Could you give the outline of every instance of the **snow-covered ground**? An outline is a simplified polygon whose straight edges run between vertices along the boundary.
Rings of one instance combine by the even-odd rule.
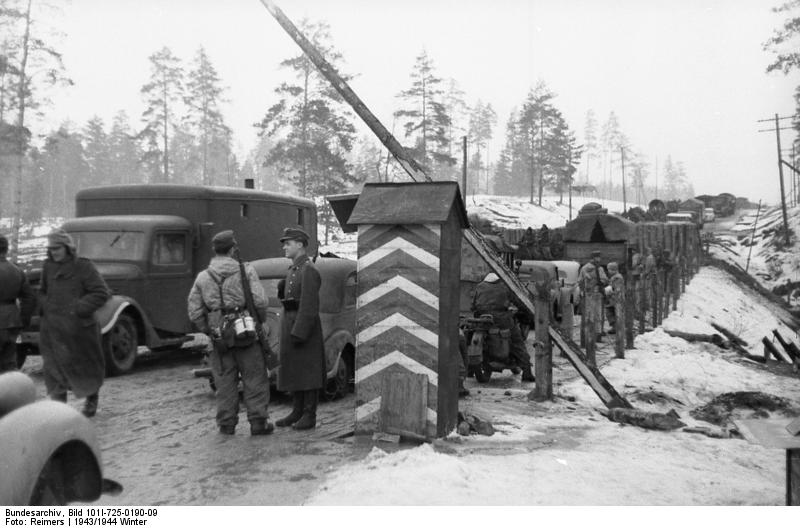
[[[314,505],[372,504],[377,505],[699,505],[782,504],[784,500],[784,451],[769,449],[738,439],[716,439],[680,431],[656,432],[610,422],[596,411],[602,403],[580,377],[558,386],[556,400],[537,405],[511,392],[524,412],[495,414],[491,417],[497,431],[493,437],[469,437],[462,440],[455,434],[435,444],[386,452],[376,446],[367,458],[333,471],[307,503]],[[709,344],[685,342],[659,329],[636,337],[635,349],[601,367],[605,377],[639,409],[663,412],[673,408],[688,426],[710,425],[691,417],[688,412],[719,394],[732,391],[761,391],[800,403],[800,381],[796,374],[778,375]],[[717,322],[737,333],[748,342],[751,353],[760,353],[760,339],[775,327],[799,340],[775,319],[772,307],[765,306],[763,298],[739,286],[724,272],[706,267],[691,281],[676,310],[664,321],[664,328],[679,328],[688,332],[714,332],[708,323]],[[661,393],[666,397],[649,404],[636,398],[636,394],[650,391]],[[473,395],[460,403],[462,410],[476,396],[473,384]]]
[[[756,224],[756,210],[741,213],[730,234],[718,234],[719,243],[711,246],[712,255],[745,269],[765,287],[785,298],[793,305],[800,305],[800,217],[800,206],[787,208],[787,217],[790,229],[793,233],[790,240],[790,245],[786,248],[783,235],[776,230],[784,225],[781,206],[762,209]],[[754,223],[756,228],[753,233]]]

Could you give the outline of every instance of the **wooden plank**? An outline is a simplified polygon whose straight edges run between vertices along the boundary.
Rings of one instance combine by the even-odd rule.
[[[393,372],[383,376],[381,391],[381,397],[379,430],[387,433],[402,434],[398,431],[405,431],[421,437],[427,437],[427,427],[428,375],[409,372]]]
[[[634,320],[636,316],[636,287],[632,274],[628,274],[625,283],[625,322],[624,326],[625,330],[625,348],[628,350],[633,349],[634,345]]]
[[[554,328],[550,328],[549,333],[552,340],[555,345],[560,348],[562,353],[600,398],[603,403],[609,408],[619,407],[632,408],[631,404],[615,390],[613,386],[608,382],[597,367],[587,364],[585,358],[575,343],[567,339]]]

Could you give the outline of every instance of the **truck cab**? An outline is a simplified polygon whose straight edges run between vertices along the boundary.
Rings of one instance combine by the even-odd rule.
[[[112,291],[112,298],[94,314],[101,326],[108,374],[121,374],[133,368],[139,345],[154,350],[170,348],[190,339],[188,334],[194,331],[187,313],[187,298],[195,278],[207,265],[213,255],[211,240],[215,233],[228,229],[234,230],[243,260],[283,256],[279,237],[286,226],[300,226],[310,235],[309,253],[317,253],[316,206],[312,200],[248,189],[165,184],[161,185],[122,185],[91,188],[80,191],[76,197],[76,218],[68,220],[61,227],[74,238],[78,255],[92,260]],[[21,336],[21,348],[29,353],[37,353],[38,333],[35,321]]]

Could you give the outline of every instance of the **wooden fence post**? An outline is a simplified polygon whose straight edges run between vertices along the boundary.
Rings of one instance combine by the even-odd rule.
[[[561,326],[562,332],[569,340],[573,340],[574,328],[574,306],[571,301],[571,298],[573,293],[570,288],[562,287],[561,292],[559,306],[561,313]]]
[[[641,336],[645,331],[645,313],[648,307],[647,298],[647,277],[643,272],[639,278],[637,287],[638,291],[637,293],[639,302],[637,307],[639,323],[638,332]]]
[[[614,297],[613,302],[616,320],[613,326],[615,339],[614,344],[616,358],[624,359],[625,344],[626,340],[625,301],[625,291],[624,287],[620,291],[611,293]]]
[[[677,310],[677,301],[680,294],[679,278],[680,268],[675,266],[671,272],[672,278],[671,282],[672,294],[672,309],[673,311]]]
[[[581,316],[579,332],[579,343],[581,348],[586,348],[586,333],[587,319],[586,315],[587,311],[586,295],[585,286],[582,286],[581,297],[580,302]]]
[[[602,302],[602,297],[599,293],[593,292],[587,292],[585,296],[586,301],[584,317],[586,317],[585,338],[585,346],[587,363],[592,366],[596,366],[596,351],[598,315],[597,310]]]
[[[662,282],[661,277],[663,273],[659,270],[657,268],[653,275],[653,305],[654,309],[653,326],[655,328],[661,324],[663,306],[662,293]]]
[[[633,349],[634,345],[634,321],[636,306],[635,283],[632,275],[629,275],[625,283],[625,323],[624,327],[625,331],[625,349]]]
[[[535,337],[534,366],[535,386],[533,399],[537,401],[552,399],[552,350],[549,333],[550,321],[550,309],[552,305],[550,297],[550,291],[547,284],[537,282],[534,289],[535,321]]]

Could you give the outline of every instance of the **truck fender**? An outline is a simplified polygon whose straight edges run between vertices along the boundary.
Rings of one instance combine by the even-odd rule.
[[[344,329],[340,329],[333,332],[325,341],[325,350],[326,366],[327,370],[326,379],[333,377],[337,372],[339,365],[339,361],[344,361],[341,356],[343,351],[347,345],[354,346],[355,341],[353,335]]]
[[[121,314],[126,313],[133,317],[137,322],[140,327],[139,332],[140,343],[152,348],[158,344],[160,340],[152,325],[144,311],[136,300],[130,297],[118,295],[112,295],[112,297],[100,308],[93,314],[101,329],[101,334],[105,335],[111,330],[118,320]]]
[[[64,479],[63,493],[67,502],[80,501],[93,501],[99,498],[103,490],[101,455],[92,423],[77,411],[64,403],[47,400],[42,400],[15,409],[0,419],[0,436],[3,440],[3,448],[0,452],[0,467],[3,471],[3,477],[0,481],[0,503],[10,505],[29,505],[39,476],[50,460],[57,459],[68,478]]]

